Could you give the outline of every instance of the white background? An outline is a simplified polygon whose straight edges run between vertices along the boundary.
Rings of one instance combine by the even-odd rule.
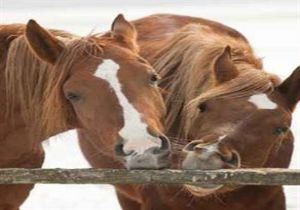
[[[50,1],[36,0],[0,0],[0,23],[25,23],[32,17],[45,27],[63,29],[81,35],[86,35],[94,29],[99,32],[108,30],[113,19],[119,13],[123,13],[129,19],[134,19],[155,13],[171,13],[191,15],[216,20],[232,27],[240,31],[249,39],[257,54],[263,58],[266,71],[277,74],[283,78],[287,77],[300,63],[300,0],[274,0],[270,1],[248,0],[210,1],[206,0],[178,1],[180,0],[161,1],[131,0],[127,1],[119,0],[102,1],[98,0],[54,0]],[[115,197],[113,188],[107,185],[37,185],[32,192],[30,197],[20,210],[116,210],[120,209]],[[76,135],[74,131],[70,131],[45,143],[46,155],[45,168],[54,168],[58,167],[71,168],[77,168],[88,167],[78,148]],[[293,129],[296,141],[296,145],[291,168],[300,168],[300,107],[294,114]],[[300,210],[300,187],[286,187],[288,204],[288,210]]]

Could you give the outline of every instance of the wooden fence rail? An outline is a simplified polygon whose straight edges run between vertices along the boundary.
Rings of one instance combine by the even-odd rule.
[[[0,184],[28,184],[32,183],[51,184],[185,184],[200,185],[204,183],[209,184],[251,185],[300,185],[300,170],[280,169],[250,169],[228,170],[203,171],[197,170],[128,170],[106,169],[0,169]]]

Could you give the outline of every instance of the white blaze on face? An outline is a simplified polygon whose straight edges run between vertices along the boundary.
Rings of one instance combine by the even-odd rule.
[[[107,81],[110,85],[113,91],[114,91],[123,110],[124,126],[119,132],[119,134],[124,140],[124,151],[128,152],[132,150],[140,154],[142,154],[148,149],[154,146],[160,146],[160,142],[159,138],[154,137],[148,133],[147,129],[147,125],[142,120],[142,115],[134,107],[128,100],[122,91],[122,87],[120,83],[117,75],[120,68],[119,65],[112,60],[106,58],[98,67],[94,75],[102,79]]]
[[[218,143],[212,143],[214,144],[205,145],[204,148],[205,148],[204,152],[202,152],[199,156],[200,159],[203,160],[208,160],[206,159],[210,158],[210,156],[218,151]]]
[[[211,155],[218,152],[219,150],[218,145],[226,136],[227,135],[223,135],[218,137],[218,141],[214,143],[210,144],[204,146],[205,150],[205,151],[201,153],[201,157],[200,155],[199,158],[204,160],[208,159]],[[202,145],[200,148],[203,147]]]
[[[220,142],[228,135],[223,135],[218,138],[218,142]]]
[[[259,95],[254,95],[250,97],[248,101],[252,103],[259,109],[276,109],[278,107],[277,104],[270,100],[266,94],[257,94]]]

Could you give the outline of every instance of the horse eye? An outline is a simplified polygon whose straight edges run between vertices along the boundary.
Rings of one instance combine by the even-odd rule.
[[[77,94],[72,92],[68,92],[66,95],[67,100],[72,101],[70,102],[75,102],[79,100],[80,98],[81,97]]]
[[[277,127],[279,128],[275,128],[273,133],[276,135],[280,135],[285,133],[290,129],[287,127]]]
[[[205,103],[201,103],[198,107],[198,108],[200,112],[204,112],[207,111],[207,104]]]
[[[156,84],[159,80],[159,76],[155,74],[153,74],[152,76],[151,74],[150,81],[152,84]]]

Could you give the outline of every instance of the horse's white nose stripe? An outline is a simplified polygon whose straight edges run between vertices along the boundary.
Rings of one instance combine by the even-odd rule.
[[[154,146],[160,146],[160,140],[150,135],[147,130],[147,125],[142,121],[142,117],[141,115],[128,100],[122,91],[122,88],[118,78],[118,70],[120,69],[119,65],[112,60],[106,58],[98,67],[94,75],[108,82],[114,91],[123,110],[124,123],[124,127],[120,131],[119,133],[125,141],[124,148],[125,152],[130,152],[128,151],[133,150],[138,153],[142,154],[148,149]]]
[[[205,160],[209,158],[210,156],[211,155],[217,152],[218,150],[218,143],[214,143],[212,144],[206,145],[202,148],[205,148],[204,152],[201,153],[199,157],[201,159]]]
[[[266,94],[257,94],[259,95],[254,95],[250,97],[248,101],[252,103],[259,109],[275,109],[279,106],[277,104],[270,100]]]
[[[228,135],[223,135],[218,138],[218,142],[220,142]]]

